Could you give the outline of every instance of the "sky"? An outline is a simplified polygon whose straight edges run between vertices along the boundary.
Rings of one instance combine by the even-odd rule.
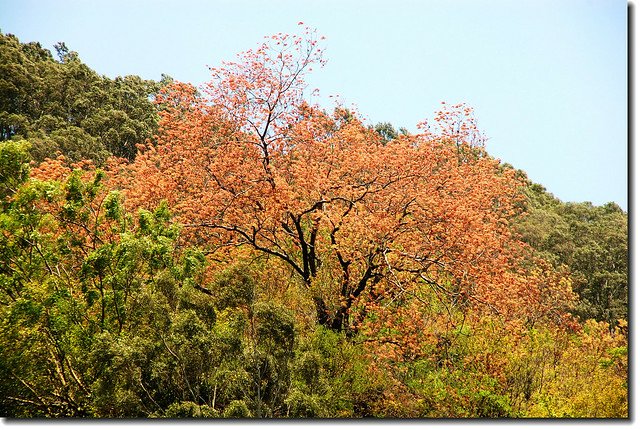
[[[50,50],[61,40],[95,71],[110,77],[133,74],[158,81],[163,73],[181,81],[199,84],[210,79],[208,66],[219,66],[224,60],[234,60],[237,53],[256,47],[268,34],[300,32],[300,20],[325,36],[326,67],[314,71],[308,80],[310,88],[318,88],[323,99],[335,94],[347,106],[355,105],[369,123],[385,122],[414,131],[417,123],[432,117],[443,101],[452,104],[463,102],[474,108],[479,126],[488,138],[486,149],[493,156],[527,172],[530,179],[541,184],[563,201],[589,201],[598,205],[611,201],[628,210],[627,32],[627,1],[618,0],[322,0],[179,0],[0,0],[0,31],[17,35],[21,42],[37,41]]]

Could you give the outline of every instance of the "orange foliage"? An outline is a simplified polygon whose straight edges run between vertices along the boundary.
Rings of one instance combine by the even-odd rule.
[[[544,313],[542,288],[556,289],[537,271],[523,268],[524,246],[512,237],[507,223],[516,213],[520,184],[513,170],[501,168],[498,161],[486,155],[471,109],[463,105],[444,106],[431,128],[424,123],[422,133],[402,136],[386,143],[357,117],[341,107],[331,114],[304,101],[305,73],[324,62],[314,33],[308,30],[305,38],[276,34],[255,50],[241,54],[239,61],[212,69],[213,79],[200,93],[191,85],[176,83],[157,99],[164,108],[156,145],[146,146],[121,180],[130,206],[151,208],[166,199],[191,240],[206,247],[221,260],[243,246],[285,262],[306,286],[316,306],[318,323],[341,330],[361,321],[368,311],[420,285],[429,285],[444,296],[483,309],[512,316],[525,314],[532,308]]]
[[[54,159],[48,158],[31,170],[29,177],[40,180],[61,180],[67,177],[71,173],[71,169],[68,165],[64,156],[61,155]]]

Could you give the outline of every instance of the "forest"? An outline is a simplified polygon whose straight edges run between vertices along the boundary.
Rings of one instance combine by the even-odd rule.
[[[109,78],[90,68],[62,42],[52,52],[35,42],[22,43],[12,34],[0,33],[0,416],[24,418],[362,418],[628,418],[628,215],[617,204],[563,203],[521,171],[489,155],[471,106],[445,104],[413,134],[390,123],[367,124],[358,112],[337,104],[332,110],[308,103],[306,76],[326,61],[317,32],[307,28],[298,35],[277,34],[211,71],[211,80],[199,88],[164,75],[158,82],[134,76]]]

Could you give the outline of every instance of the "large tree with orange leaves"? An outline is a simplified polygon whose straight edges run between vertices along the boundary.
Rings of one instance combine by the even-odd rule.
[[[156,145],[145,147],[129,170],[127,192],[129,205],[152,207],[166,199],[186,229],[186,234],[220,257],[241,246],[283,261],[304,283],[316,307],[318,323],[339,331],[363,320],[369,306],[410,293],[416,285],[426,285],[459,304],[517,316],[542,306],[539,273],[523,263],[523,245],[512,237],[507,222],[517,213],[520,183],[513,170],[501,167],[498,161],[487,155],[471,110],[463,105],[443,106],[432,124],[422,123],[418,134],[405,134],[389,142],[363,123],[358,116],[339,106],[331,114],[305,101],[305,74],[324,61],[315,33],[308,29],[302,37],[275,35],[260,46],[239,56],[239,60],[212,69],[213,79],[200,91],[187,84],[175,84],[158,99],[164,107]]]

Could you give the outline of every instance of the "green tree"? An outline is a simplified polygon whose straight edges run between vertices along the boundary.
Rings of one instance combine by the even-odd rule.
[[[618,319],[628,319],[628,216],[616,203],[610,203],[600,206],[595,206],[590,203],[565,203],[557,199],[538,184],[529,183],[526,192],[528,197],[527,206],[527,214],[514,227],[524,240],[549,261],[553,262],[557,269],[568,271],[573,282],[573,288],[581,300],[573,312],[584,320],[591,318],[615,324]]]
[[[114,79],[99,75],[82,62],[76,52],[70,51],[64,43],[55,44],[58,60],[38,43],[23,44],[14,36],[0,33],[0,139],[6,140],[16,136],[28,139],[32,144],[31,153],[35,161],[41,161],[48,157],[54,158],[58,151],[72,161],[90,159],[100,165],[110,154],[131,160],[135,157],[137,144],[144,143],[153,136],[157,128],[157,109],[152,100],[161,87],[171,79],[164,76],[162,82],[141,79],[137,76],[118,77]]]
[[[206,379],[219,358],[210,352],[218,350],[219,337],[211,335],[216,313],[211,298],[196,289],[204,259],[196,250],[177,251],[178,229],[171,221],[165,205],[152,212],[142,210],[135,216],[126,212],[119,194],[103,187],[103,173],[74,170],[63,181],[40,181],[26,178],[26,144],[10,141],[0,143],[3,165],[3,183],[12,184],[10,193],[5,193],[0,206],[0,410],[4,416],[119,416],[133,417],[161,414],[175,403],[190,401],[200,405],[208,392]]]

